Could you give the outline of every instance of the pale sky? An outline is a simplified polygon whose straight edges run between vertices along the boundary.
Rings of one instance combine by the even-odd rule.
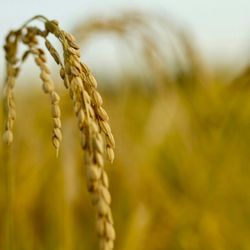
[[[41,14],[53,19],[59,19],[62,27],[70,30],[77,21],[93,16],[97,15],[117,13],[120,10],[137,9],[168,16],[172,18],[192,32],[197,44],[207,59],[216,61],[225,62],[233,61],[242,59],[250,61],[250,0],[168,0],[79,0],[16,0],[0,0],[1,11],[0,20],[0,44],[2,49],[4,37],[10,28],[16,28],[26,20],[34,15]],[[0,55],[0,60],[2,66],[3,64],[3,54],[1,48]],[[0,72],[4,69],[1,65]]]

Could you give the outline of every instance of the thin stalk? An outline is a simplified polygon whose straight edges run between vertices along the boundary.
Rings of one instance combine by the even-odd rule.
[[[21,30],[26,27],[29,23],[35,20],[40,20],[44,22],[50,21],[47,19],[47,18],[41,15],[36,15],[38,16],[35,16],[32,18],[28,20],[21,26],[19,30]]]
[[[4,214],[5,212],[5,249],[8,250],[13,250],[13,220],[13,214],[14,206],[13,202],[14,186],[14,176],[13,171],[10,160],[10,148],[2,147],[4,148],[3,157],[3,162],[2,166],[3,178],[4,197],[5,205]]]

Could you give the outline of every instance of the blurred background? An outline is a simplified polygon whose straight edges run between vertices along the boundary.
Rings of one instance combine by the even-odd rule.
[[[12,29],[16,29],[32,16],[40,14],[59,21],[61,27],[75,36],[81,47],[82,60],[86,63],[97,78],[116,141],[116,158],[113,165],[107,163],[112,199],[112,208],[117,236],[115,250],[250,250],[250,194],[249,190],[250,170],[250,87],[250,45],[250,2],[246,0],[232,1],[199,1],[195,0],[185,1],[128,1],[107,0],[103,1],[16,1],[1,1],[2,10],[0,17],[0,42],[2,48],[6,34]],[[52,124],[48,97],[41,90],[38,70],[30,58],[23,67],[15,89],[17,116],[14,131],[14,144],[11,150],[11,164],[13,172],[14,196],[12,239],[14,250],[74,250],[97,249],[97,239],[95,231],[95,216],[86,187],[85,174],[80,145],[80,138],[71,102],[59,78],[58,69],[48,54],[49,63],[57,89],[60,94],[64,137],[58,159],[51,143]],[[6,250],[4,219],[6,215],[5,206],[4,176],[5,162],[1,160],[0,219],[0,249]],[[3,48],[0,52],[1,88],[4,82],[5,70]],[[1,108],[0,119],[3,128],[4,120]],[[0,157],[3,158],[3,146],[0,145]]]

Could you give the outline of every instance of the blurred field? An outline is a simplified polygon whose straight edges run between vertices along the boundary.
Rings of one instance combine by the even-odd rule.
[[[96,30],[107,33],[111,30],[130,46],[129,52],[138,53],[139,63],[117,75],[111,72],[97,72],[100,91],[104,99],[104,105],[111,118],[111,124],[116,140],[116,159],[112,166],[108,164],[106,168],[110,177],[112,200],[112,206],[117,234],[115,249],[125,250],[250,250],[250,194],[249,190],[250,168],[250,132],[249,71],[234,80],[234,72],[228,70],[213,72],[206,67],[193,41],[183,32],[172,26],[166,32],[173,42],[164,44],[164,25],[158,29],[159,39],[152,35],[157,24],[152,29],[143,24],[143,28],[138,28],[138,22],[132,24],[128,27],[122,23],[123,16],[117,21],[102,22],[94,26]],[[26,83],[19,82],[15,93],[16,97],[18,117],[15,126],[15,143],[11,150],[11,165],[14,176],[13,242],[15,250],[72,250],[97,249],[94,221],[94,212],[91,206],[85,183],[85,174],[80,147],[79,135],[70,100],[59,81],[57,85],[62,98],[63,144],[57,159],[50,141],[51,133],[50,105],[47,98],[38,87],[29,87],[41,84],[38,79],[25,79]],[[6,215],[5,208],[4,173],[5,162],[1,160],[0,221],[4,221]],[[0,249],[7,250],[4,239],[5,224],[0,222]],[[84,47],[87,38],[80,35],[79,26],[76,32]],[[127,32],[134,42],[126,40]],[[174,50],[169,44],[179,44]],[[1,159],[4,150],[1,144]],[[89,26],[94,30],[91,20]],[[2,124],[3,113],[0,118]]]

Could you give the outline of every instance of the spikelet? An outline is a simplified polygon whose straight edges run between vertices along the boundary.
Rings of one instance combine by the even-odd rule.
[[[29,47],[22,57],[22,64],[29,55],[33,55],[36,64],[40,70],[40,78],[43,83],[43,91],[50,96],[53,122],[54,126],[52,140],[53,144],[58,152],[62,138],[61,127],[61,113],[59,105],[60,98],[56,91],[48,68],[46,64],[46,56],[44,51],[38,47],[39,38],[44,39],[46,48],[56,63],[60,68],[60,75],[72,101],[73,107],[81,137],[81,145],[85,158],[84,162],[86,170],[87,186],[93,204],[97,212],[98,236],[100,240],[100,250],[109,250],[113,249],[115,237],[115,233],[110,206],[111,202],[111,196],[108,189],[109,185],[107,175],[104,169],[104,157],[105,155],[104,144],[106,145],[106,152],[109,159],[113,162],[115,142],[108,122],[109,118],[108,115],[102,106],[103,103],[101,95],[97,92],[97,82],[86,65],[80,61],[80,49],[72,35],[62,30],[56,20],[51,21],[42,16],[38,16],[33,18],[16,31],[11,31],[7,38],[5,47],[7,64],[7,76],[5,86],[5,102],[7,109],[5,131],[3,135],[4,142],[9,146],[13,140],[13,123],[16,115],[13,94],[14,82],[18,72],[16,53],[19,44],[24,44]],[[49,34],[53,35],[58,39],[62,46],[63,52],[63,61],[59,54],[48,39]],[[42,31],[38,28],[29,26],[29,22],[35,19],[43,20],[46,28]],[[104,136],[106,139],[106,143],[104,143]]]

